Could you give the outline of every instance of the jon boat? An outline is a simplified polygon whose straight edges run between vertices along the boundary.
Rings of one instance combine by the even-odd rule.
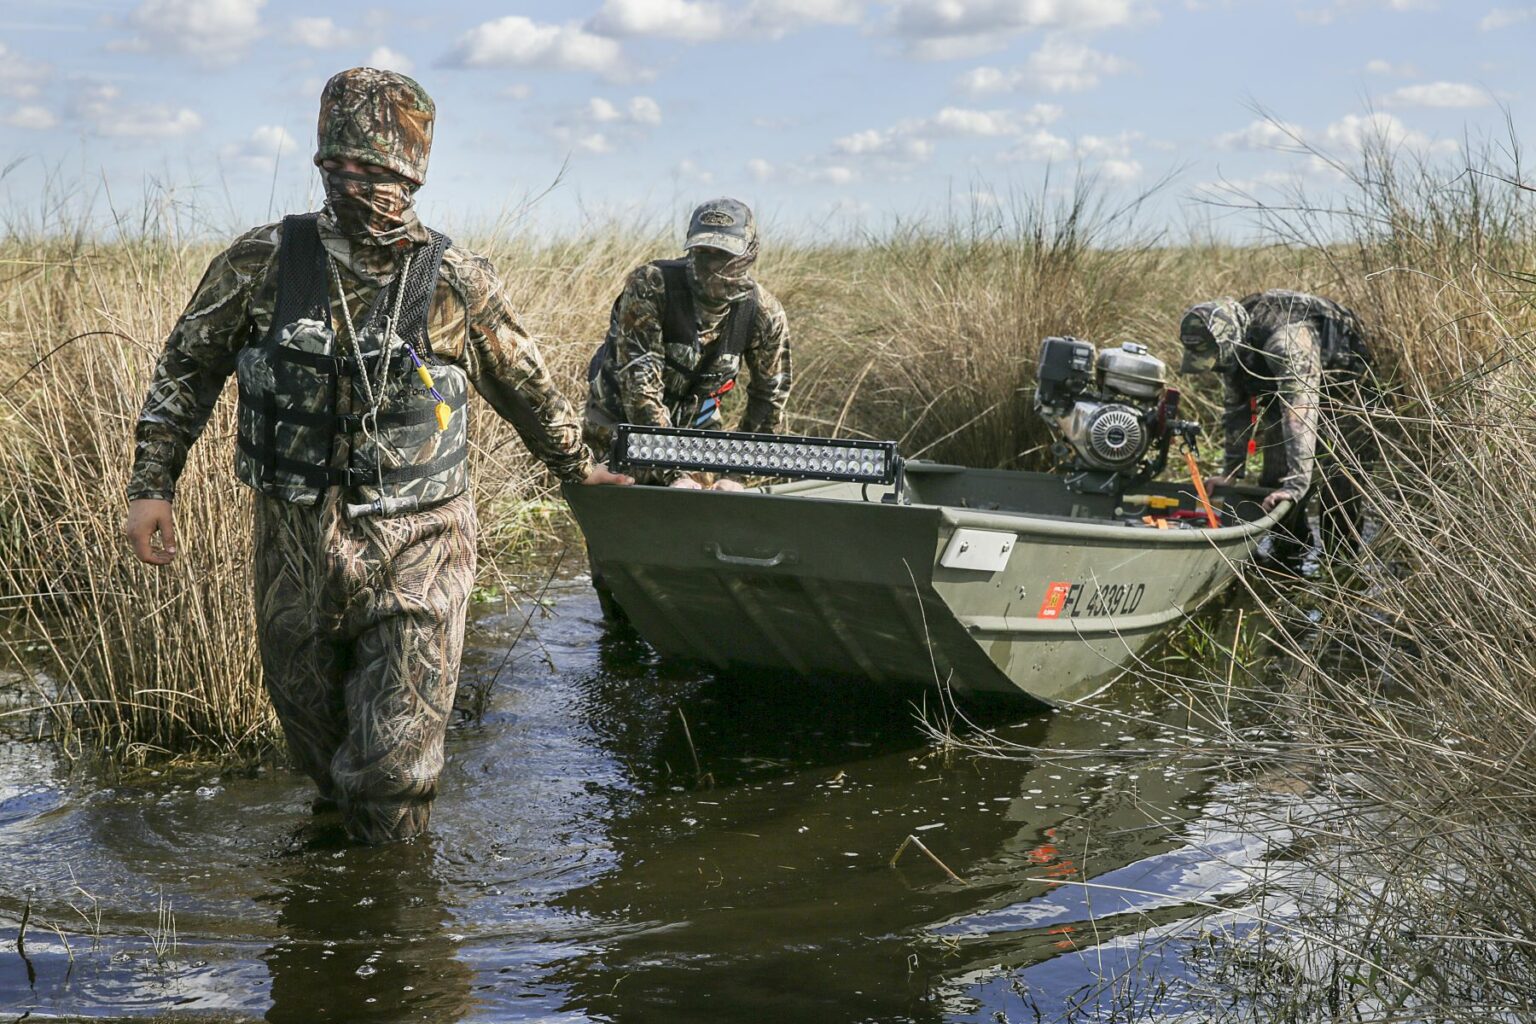
[[[740,666],[769,667],[805,675],[949,685],[959,691],[1023,695],[1046,706],[1081,699],[1119,675],[1156,637],[1231,585],[1285,505],[1266,516],[1247,487],[1227,490],[1219,527],[1195,526],[1198,501],[1186,484],[1147,482],[1125,498],[1069,491],[1060,475],[969,468],[908,461],[902,502],[886,502],[856,483],[805,480],[735,493],[652,487],[567,487],[564,493],[586,537],[592,560],[635,629],[662,654],[700,660],[724,669]],[[1179,510],[1157,509],[1175,528],[1159,528],[1143,521],[1152,498],[1177,499]]]

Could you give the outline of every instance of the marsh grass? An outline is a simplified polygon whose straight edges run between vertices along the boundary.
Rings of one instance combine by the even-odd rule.
[[[1233,814],[1232,829],[1274,837],[1267,865],[1288,863],[1289,871],[1254,871],[1250,914],[1213,916],[1172,940],[1184,944],[1183,962],[1197,968],[1182,997],[1189,1010],[1162,1019],[1210,1022],[1476,1022],[1536,1020],[1536,624],[1536,308],[1531,271],[1536,225],[1513,148],[1514,167],[1443,173],[1373,152],[1353,175],[1354,200],[1325,208],[1302,196],[1254,210],[1336,285],[1328,292],[1367,314],[1391,402],[1369,418],[1383,456],[1372,466],[1353,461],[1334,434],[1324,436],[1359,481],[1379,532],[1362,558],[1332,564],[1305,585],[1248,578],[1251,641],[1195,625],[1158,660],[1138,667],[1190,708],[1187,754],[1250,779],[1277,780],[1299,796],[1272,812]],[[973,749],[983,756],[1042,757],[983,738]],[[1146,980],[1122,976],[1102,978],[1105,993]]]
[[[1536,228],[1514,146],[1447,173],[1378,147],[1359,165],[1340,165],[1354,198],[1324,206],[1299,193],[1277,203],[1234,194],[1224,198],[1270,228],[1274,245],[1173,244],[1137,229],[1137,207],[1107,208],[1091,188],[1013,201],[954,223],[905,225],[884,235],[816,247],[767,244],[760,275],[790,310],[797,370],[792,430],[899,439],[906,454],[987,466],[1036,466],[1042,439],[1027,396],[1041,336],[1143,341],[1172,362],[1177,314],[1193,299],[1271,286],[1323,292],[1362,313],[1391,402],[1371,416],[1385,457],[1354,468],[1380,531],[1366,556],[1300,588],[1252,582],[1251,609],[1235,634],[1191,632],[1174,657],[1141,667],[1187,704],[1190,753],[1282,779],[1308,795],[1309,814],[1286,818],[1282,854],[1306,867],[1289,930],[1214,927],[1202,941],[1213,987],[1202,1020],[1344,1021],[1446,1020],[1530,1019],[1536,971],[1536,601],[1536,311],[1532,302]],[[13,231],[0,245],[0,384],[0,602],[21,624],[15,636],[73,749],[104,749],[129,762],[180,756],[247,756],[275,743],[274,722],[258,682],[248,590],[248,501],[229,473],[233,403],[227,396],[190,461],[178,502],[181,557],[162,573],[133,564],[118,538],[133,424],[156,351],[215,248],[150,218],[120,241],[105,244],[80,230]],[[566,394],[580,399],[583,370],[626,270],[674,249],[667,233],[638,226],[537,243],[503,236],[467,241],[493,258]],[[486,522],[484,584],[506,595],[520,589],[505,563],[563,542],[548,482],[509,429],[481,408],[473,418],[475,489]],[[1214,425],[1213,387],[1183,380],[1192,412]],[[986,756],[1038,756],[987,745]],[[1262,742],[1242,724],[1264,721]]]

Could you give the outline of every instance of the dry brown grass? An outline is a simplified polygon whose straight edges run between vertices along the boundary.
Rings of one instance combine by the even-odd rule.
[[[1237,915],[1197,942],[1210,987],[1193,986],[1186,1019],[1213,1022],[1480,1022],[1536,1020],[1536,617],[1536,276],[1536,195],[1517,186],[1519,166],[1496,174],[1433,170],[1375,151],[1353,175],[1354,197],[1325,210],[1304,197],[1258,210],[1312,280],[1365,315],[1393,399],[1372,421],[1384,454],[1374,467],[1354,466],[1381,532],[1362,559],[1330,566],[1306,586],[1254,586],[1251,620],[1266,642],[1250,647],[1219,635],[1185,638],[1197,656],[1168,668],[1148,665],[1191,710],[1194,756],[1223,757],[1250,779],[1255,770],[1300,798],[1282,802],[1274,819],[1248,809],[1231,827],[1276,836],[1273,859],[1292,868],[1254,874],[1256,906],[1283,909],[1274,928]],[[986,756],[1034,756],[983,741],[976,748]],[[1106,977],[1110,988],[1144,982]]]

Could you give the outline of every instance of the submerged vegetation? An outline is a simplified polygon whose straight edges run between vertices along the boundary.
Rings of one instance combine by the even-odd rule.
[[[1309,797],[1275,829],[1305,885],[1269,880],[1259,909],[1284,898],[1293,925],[1283,930],[1210,924],[1204,938],[1214,1006],[1190,1019],[1290,1021],[1529,1020],[1536,1007],[1536,670],[1536,217],[1514,156],[1444,173],[1377,150],[1346,174],[1353,198],[1323,210],[1299,195],[1282,207],[1231,197],[1277,241],[1265,246],[1137,240],[1133,209],[1106,208],[1092,188],[1036,204],[978,210],[958,226],[914,225],[843,245],[767,245],[760,275],[790,311],[797,365],[792,430],[899,439],[905,454],[989,466],[1038,465],[1043,435],[1029,409],[1036,348],[1046,334],[1143,341],[1172,361],[1178,313],[1192,300],[1274,286],[1320,292],[1355,308],[1366,322],[1393,402],[1373,420],[1386,456],[1372,469],[1358,467],[1380,533],[1359,562],[1331,567],[1307,587],[1265,589],[1246,615],[1263,642],[1211,638],[1217,657],[1187,661],[1165,681],[1188,701],[1201,746],[1281,777]],[[0,243],[0,349],[7,367],[0,406],[0,607],[67,744],[104,749],[129,762],[185,755],[245,756],[276,743],[275,723],[259,685],[248,593],[248,500],[229,472],[234,400],[227,395],[190,461],[177,503],[180,557],[164,572],[133,563],[118,537],[134,420],[155,353],[216,246],[152,229],[130,239],[103,243],[81,233],[12,234]],[[615,230],[554,242],[469,240],[496,263],[565,392],[573,398],[624,271],[671,248],[661,235]],[[484,521],[487,586],[509,556],[555,531],[545,510],[550,484],[507,427],[483,410],[475,416],[474,478]],[[1232,724],[1237,701],[1284,737],[1253,750]],[[1214,426],[1214,386],[1184,381],[1191,412]],[[988,745],[988,756],[1026,756]]]

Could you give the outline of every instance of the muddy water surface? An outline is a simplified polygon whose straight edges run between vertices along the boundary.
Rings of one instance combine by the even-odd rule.
[[[378,850],[346,846],[333,817],[311,814],[308,782],[280,768],[250,775],[165,774],[107,786],[25,735],[25,715],[0,719],[0,945],[0,1014],[32,1020],[131,1017],[290,1021],[994,1021],[1057,1011],[1171,923],[1192,918],[1194,898],[1244,887],[1241,867],[1260,852],[1216,827],[1210,811],[1244,795],[1203,772],[1121,752],[1159,749],[1184,713],[1175,700],[1129,680],[1071,712],[1002,718],[1001,733],[1028,745],[1104,751],[1103,758],[1003,762],[947,757],[915,727],[912,692],[710,673],[659,665],[640,641],[605,633],[589,590],[571,585],[506,656],[524,613],[483,614],[465,672],[469,685],[500,675],[483,717],[450,733],[448,766],[429,839]],[[911,834],[967,884],[910,846],[894,869],[888,861]],[[22,953],[11,942],[29,902],[31,918]],[[25,700],[16,683],[0,684],[4,707]]]

